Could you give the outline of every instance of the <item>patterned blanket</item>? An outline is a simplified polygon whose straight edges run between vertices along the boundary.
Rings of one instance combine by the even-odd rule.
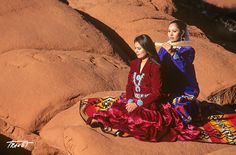
[[[213,115],[208,117],[206,123],[199,127],[202,131],[201,135],[197,141],[204,142],[215,143],[236,144],[236,113],[232,114],[218,115]],[[96,98],[91,98],[83,100],[80,101],[80,114],[81,116],[87,124],[91,125],[91,127],[101,127],[101,128],[103,132],[111,134],[115,136],[128,137],[129,137],[129,135],[120,131],[119,130],[108,127],[103,126],[93,119],[92,118],[93,113],[100,111],[104,111],[108,109],[113,103],[118,102],[122,102],[125,100],[124,99],[121,95],[118,99],[118,97],[106,96],[108,97]]]
[[[83,100],[80,101],[80,114],[84,121],[92,127],[100,127],[103,132],[114,135],[115,136],[125,137],[129,137],[130,136],[126,133],[124,133],[116,129],[111,128],[106,126],[101,126],[95,119],[91,119],[93,113],[100,111],[104,111],[108,109],[113,103],[118,102],[122,102],[125,100],[121,95],[119,98],[110,96],[99,98],[91,98]]]
[[[236,144],[236,113],[234,114],[217,115],[213,115],[208,117],[208,121],[202,126],[200,127],[203,131],[200,137],[199,141],[207,142],[220,143],[232,144]]]

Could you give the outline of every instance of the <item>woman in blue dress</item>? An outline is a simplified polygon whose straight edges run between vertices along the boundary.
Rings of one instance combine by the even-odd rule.
[[[180,20],[175,20],[170,23],[168,29],[168,40],[165,44],[164,42],[158,53],[160,60],[162,68],[163,94],[168,97],[169,101],[173,103],[177,111],[182,118],[185,123],[192,122],[192,119],[196,118],[198,114],[198,110],[197,106],[194,101],[199,95],[199,90],[198,83],[196,79],[195,71],[193,63],[195,56],[195,51],[193,47],[189,46],[177,46],[183,42],[189,41],[189,37],[186,24]],[[176,46],[172,45],[176,44]]]

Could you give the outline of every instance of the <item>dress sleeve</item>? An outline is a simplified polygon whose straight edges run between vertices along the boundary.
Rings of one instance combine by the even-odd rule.
[[[130,70],[128,75],[128,79],[126,87],[126,98],[129,99],[134,98],[133,87],[134,87],[133,80],[133,65],[134,67],[133,62],[131,62],[130,66]]]
[[[162,47],[161,47],[157,54],[158,54],[160,61],[161,62],[162,62],[165,55],[169,53]]]
[[[181,51],[180,52],[176,51],[171,58],[173,62],[176,66],[177,67],[178,67],[180,71],[184,73],[185,72],[186,72],[188,66],[191,65],[192,65],[192,64],[194,60],[195,54],[195,50],[193,48],[189,47],[190,48],[185,48]]]
[[[192,63],[193,63],[195,56],[195,52],[194,48],[191,47],[187,48],[185,51],[184,49],[184,53],[183,51],[181,55],[186,62],[187,63],[191,64]]]
[[[160,71],[160,66],[156,64],[152,64],[151,73],[150,72],[151,84],[151,94],[145,98],[142,98],[143,106],[147,106],[151,103],[155,101],[160,95],[161,84]]]
[[[182,50],[182,51],[174,53],[176,54],[172,56],[172,60],[174,63],[185,76],[187,81],[188,81],[188,85],[185,86],[184,90],[184,94],[187,95],[191,95],[197,97],[199,93],[199,89],[198,84],[196,78],[195,71],[193,63],[195,56],[195,50],[191,47],[187,47]]]

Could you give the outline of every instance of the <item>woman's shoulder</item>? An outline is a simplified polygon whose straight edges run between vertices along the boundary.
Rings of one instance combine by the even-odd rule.
[[[168,52],[164,49],[166,48],[161,47],[160,48],[157,53],[160,55],[167,53]]]
[[[191,46],[184,46],[180,48],[180,50],[185,51],[195,52],[194,51],[196,50]]]
[[[191,46],[185,46],[184,45],[185,49],[191,50],[193,50],[195,49]]]
[[[185,46],[178,49],[178,50],[180,54],[187,54],[194,55],[195,53],[195,49],[191,46]]]
[[[152,68],[157,69],[161,68],[160,67],[160,64],[156,62],[151,60],[150,58],[149,61],[148,61]]]
[[[137,68],[135,67],[139,66],[140,60],[137,58],[136,58],[130,61],[130,67],[133,68]]]
[[[137,58],[134,59],[130,61],[130,65],[137,64],[141,61]]]

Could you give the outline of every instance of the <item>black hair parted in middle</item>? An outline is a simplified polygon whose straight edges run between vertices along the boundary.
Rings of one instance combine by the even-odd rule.
[[[160,62],[155,46],[154,42],[153,41],[148,35],[144,34],[138,36],[134,39],[134,43],[137,42],[141,45],[143,49],[147,52],[148,56],[152,62],[153,61],[155,63],[159,64]]]

